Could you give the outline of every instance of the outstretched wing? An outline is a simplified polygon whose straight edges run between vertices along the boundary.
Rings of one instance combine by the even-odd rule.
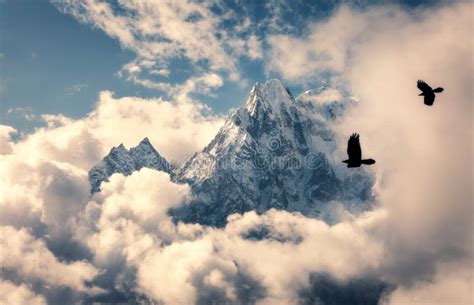
[[[417,83],[417,87],[424,93],[433,91],[432,90],[432,89],[427,83],[422,80],[418,80]]]
[[[348,144],[347,152],[350,160],[361,160],[361,154],[362,156],[361,149],[359,140],[359,136],[356,132],[349,137]]]

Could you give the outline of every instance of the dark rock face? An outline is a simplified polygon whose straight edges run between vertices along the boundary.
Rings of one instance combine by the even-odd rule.
[[[113,147],[107,156],[99,163],[92,168],[89,172],[89,180],[91,184],[91,194],[100,191],[100,185],[103,181],[107,181],[110,176],[115,173],[120,173],[125,175],[129,175],[133,172],[139,170],[144,167],[160,170],[170,173],[172,168],[170,164],[156,151],[147,138],[144,138],[137,146],[127,150],[122,144],[117,147]]]
[[[225,226],[227,215],[254,210],[260,213],[272,208],[301,212],[309,216],[320,216],[331,222],[326,213],[332,201],[359,201],[359,206],[351,204],[352,208],[362,211],[368,207],[373,180],[371,176],[361,170],[355,178],[354,172],[338,177],[330,158],[336,147],[335,135],[329,126],[329,122],[335,120],[334,113],[342,116],[344,104],[340,101],[323,105],[316,105],[303,99],[294,99],[285,87],[277,80],[270,80],[263,84],[255,85],[245,106],[232,113],[227,121],[209,145],[201,152],[195,155],[182,166],[175,171],[177,181],[189,183],[193,187],[194,199],[183,207],[170,212],[178,220],[217,226]],[[357,188],[352,187],[351,180],[357,180]]]

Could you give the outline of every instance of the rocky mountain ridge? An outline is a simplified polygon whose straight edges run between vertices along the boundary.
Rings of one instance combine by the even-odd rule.
[[[175,182],[191,184],[193,194],[192,199],[180,208],[170,211],[176,220],[218,226],[224,226],[228,215],[254,210],[260,213],[272,208],[296,211],[312,217],[320,217],[331,223],[337,221],[340,208],[351,213],[357,213],[369,208],[372,203],[371,189],[373,184],[373,176],[362,169],[347,171],[337,160],[333,161],[337,148],[336,134],[332,129],[332,122],[343,116],[345,111],[356,102],[352,99],[338,95],[326,88],[306,91],[295,99],[289,90],[278,80],[270,80],[262,84],[258,83],[253,87],[244,106],[232,112],[213,140],[200,152],[193,155],[189,160],[179,167],[172,169],[168,162],[157,153],[148,141],[141,149],[132,148],[126,157],[122,157],[123,145],[112,149],[110,154],[97,166],[92,169],[90,175],[92,190],[97,192],[101,181],[106,181],[109,174],[119,172],[126,175],[144,166],[166,171],[171,174]]]

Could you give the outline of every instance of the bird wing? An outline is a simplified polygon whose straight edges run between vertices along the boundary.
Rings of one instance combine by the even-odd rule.
[[[431,92],[432,90],[432,89],[427,83],[422,80],[418,80],[417,82],[417,86],[423,93],[427,92]]]
[[[348,141],[348,145],[347,152],[350,160],[361,160],[361,148],[359,140],[359,135],[355,133],[351,135]]]

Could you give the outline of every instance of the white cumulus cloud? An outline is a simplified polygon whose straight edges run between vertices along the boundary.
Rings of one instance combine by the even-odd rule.
[[[18,304],[45,305],[47,304],[45,299],[40,295],[35,294],[26,284],[22,284],[18,286],[11,282],[3,279],[0,283],[0,301],[4,304],[10,304],[14,305]]]
[[[35,133],[30,134],[15,145],[15,154],[20,155],[26,158],[56,160],[70,163],[87,170],[95,164],[113,147],[122,143],[128,147],[134,146],[147,136],[159,152],[172,163],[181,163],[193,153],[203,148],[217,132],[223,122],[221,117],[213,115],[205,105],[193,102],[185,95],[177,102],[170,102],[160,99],[145,99],[133,97],[114,98],[111,92],[103,91],[100,95],[96,108],[83,119],[76,120],[68,119],[61,115],[53,115],[43,116],[49,127],[37,129]],[[212,85],[218,85],[220,80],[217,76],[209,75],[203,81]],[[193,83],[188,86],[197,86]]]

